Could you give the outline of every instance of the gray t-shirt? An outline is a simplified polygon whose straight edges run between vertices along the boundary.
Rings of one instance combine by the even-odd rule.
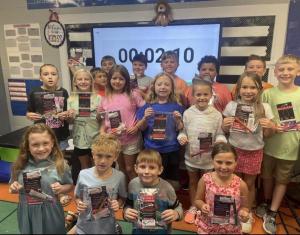
[[[128,188],[128,201],[133,202],[133,206],[128,204],[125,205],[124,212],[127,208],[131,207],[138,210],[138,205],[137,198],[139,193],[142,188],[158,188],[158,197],[156,200],[157,209],[157,213],[161,214],[160,213],[167,209],[173,209],[177,211],[179,215],[179,221],[183,215],[183,211],[181,203],[179,203],[174,188],[167,181],[160,178],[159,184],[149,187],[145,187],[140,180],[138,176],[130,181]],[[168,224],[167,227],[157,225],[155,229],[156,233],[153,233],[153,228],[151,231],[147,230],[139,229],[136,223],[133,223],[133,229],[132,234],[149,234],[147,233],[154,234],[165,234],[171,232],[171,224]]]
[[[138,85],[139,89],[143,90],[143,91],[148,89],[150,86],[153,80],[152,78],[145,75],[145,76],[137,78]]]
[[[97,187],[106,186],[109,197],[113,199],[117,199],[118,197],[127,198],[126,184],[126,180],[125,175],[121,172],[113,168],[112,176],[107,179],[103,180],[96,177],[94,172],[96,167],[85,169],[80,172],[74,193],[77,198],[84,199],[84,195],[88,187]],[[80,214],[76,225],[77,227],[77,234],[115,234],[115,223],[116,223],[113,211],[111,209],[111,216],[95,219],[91,217],[91,209],[90,204],[86,211]]]
[[[229,139],[229,143],[238,148],[251,151],[252,150],[259,150],[263,148],[264,146],[263,135],[263,131],[260,125],[258,125],[257,129],[252,133],[246,133],[240,132],[230,131]],[[223,113],[224,117],[234,117],[237,107],[237,103],[236,101],[232,101],[227,104],[227,105]],[[271,120],[275,117],[274,116],[271,108],[269,104],[267,103],[262,103],[264,108],[265,113],[265,117]]]

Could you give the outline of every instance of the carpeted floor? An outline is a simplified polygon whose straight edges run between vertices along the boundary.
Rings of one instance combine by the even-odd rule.
[[[8,185],[5,183],[0,183],[0,234],[18,234],[19,232],[17,226],[17,215],[16,211],[18,199],[18,195],[8,194]],[[297,224],[295,220],[292,216],[291,211],[287,208],[280,208],[282,220],[278,215],[277,220],[278,227],[277,234],[300,234],[300,228]],[[196,226],[188,224],[183,221],[173,222],[173,234],[194,234],[196,230]],[[120,210],[116,213],[116,217],[120,222],[124,234],[130,234],[131,228],[131,224],[126,222],[122,221],[122,211]],[[262,220],[256,217],[255,218],[255,222],[253,226],[252,234],[264,234],[262,227]],[[187,209],[188,205],[188,191],[179,191],[178,194],[179,200],[183,202],[184,207]],[[71,204],[64,208],[66,212],[67,211],[76,211],[75,203],[73,201]],[[296,211],[299,217],[300,215],[300,209],[297,209]],[[286,231],[283,225],[282,221],[283,221],[286,226],[288,233]]]

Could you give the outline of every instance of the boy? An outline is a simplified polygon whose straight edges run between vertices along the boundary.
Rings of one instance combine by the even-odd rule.
[[[248,58],[245,65],[245,72],[252,72],[256,73],[262,79],[266,72],[266,63],[262,56],[251,54]],[[262,80],[263,91],[264,90],[274,87],[273,86],[273,85],[269,83]],[[233,98],[235,97],[236,89],[236,85],[234,85],[231,92]]]
[[[125,176],[122,172],[117,170],[112,167],[113,163],[116,162],[120,152],[120,143],[115,136],[108,134],[102,134],[92,143],[92,152],[94,164],[94,167],[81,170],[78,179],[74,192],[76,205],[79,215],[76,226],[73,227],[69,234],[115,234],[116,222],[114,215],[124,203],[126,196],[127,198],[126,185],[126,180]]]
[[[232,99],[232,98],[231,94],[226,85],[216,82],[216,78],[219,72],[219,63],[216,57],[209,55],[207,55],[202,58],[201,59],[198,64],[198,69],[199,75],[194,78],[195,79],[203,79],[208,81],[212,83],[213,93],[212,103],[217,110],[222,113],[224,110],[226,106]],[[190,105],[194,103],[192,96],[192,91],[191,86],[185,95],[188,97],[189,103]]]
[[[263,218],[263,229],[269,234],[276,234],[276,224],[275,219],[282,200],[286,191],[294,165],[298,157],[299,143],[300,140],[299,129],[295,128],[298,125],[290,125],[300,121],[300,88],[295,85],[294,82],[295,78],[300,75],[299,68],[300,64],[299,57],[292,55],[283,55],[276,63],[274,72],[278,82],[278,86],[264,91],[262,98],[263,102],[269,103],[275,116],[273,121],[277,123],[276,134],[265,140],[264,157],[262,167],[262,173],[263,183],[265,202],[258,206],[256,210],[256,215]],[[285,126],[283,120],[285,120],[289,123]],[[284,117],[288,114],[288,120]]]
[[[175,191],[169,183],[159,177],[163,170],[162,162],[160,154],[157,151],[149,149],[145,149],[140,152],[137,158],[135,168],[138,177],[132,179],[128,186],[128,197],[123,213],[125,219],[134,223],[132,234],[171,234],[171,222],[182,219],[183,213],[182,207],[177,198]],[[141,198],[141,192],[148,190],[149,191],[154,190],[157,189],[157,193],[147,197],[153,199],[152,206],[145,200],[137,200]],[[154,223],[146,229],[147,222],[152,222]]]
[[[173,77],[175,85],[175,92],[180,100],[183,106],[187,108],[188,103],[185,95],[188,89],[188,86],[186,82],[175,74],[176,71],[179,65],[178,56],[174,51],[167,51],[162,55],[161,62],[161,66],[163,70],[163,72],[167,73]]]
[[[102,97],[106,96],[105,95],[105,88],[107,84],[108,76],[107,72],[104,71],[104,69],[96,67],[96,68],[91,69],[90,71],[93,77],[94,81],[94,89],[97,93],[99,95]]]
[[[141,53],[135,55],[132,62],[132,66],[133,72],[137,79],[138,87],[143,98],[145,98],[150,87],[153,79],[152,78],[145,75],[145,71],[147,67],[147,60],[146,56]]]
[[[100,64],[101,67],[108,75],[110,70],[115,64],[116,66],[116,62],[114,57],[109,55],[106,55],[102,57]]]

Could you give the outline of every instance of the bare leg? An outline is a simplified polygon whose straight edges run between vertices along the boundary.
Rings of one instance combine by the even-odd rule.
[[[128,177],[129,181],[137,176],[134,169],[134,166],[136,162],[137,154],[131,155],[127,155],[123,154],[124,161],[125,165],[125,170]]]
[[[270,179],[263,179],[263,184],[264,196],[265,202],[266,200],[270,200],[272,199],[273,187],[274,182],[273,178],[268,178]]]
[[[287,185],[285,184],[276,183],[274,189],[272,200],[272,201],[270,209],[272,211],[278,211],[279,207],[280,207],[281,203],[286,191],[287,187]]]
[[[255,197],[255,182],[257,175],[252,175],[244,174],[244,180],[248,187],[249,192],[248,201],[248,206],[250,210],[253,206],[253,204]]]
[[[91,167],[92,163],[91,165],[91,157],[88,155],[83,155],[78,157],[81,165],[81,169],[85,169]]]
[[[195,206],[194,204],[195,198],[198,182],[200,178],[200,176],[199,172],[195,172],[187,171],[189,176],[189,193],[191,206]]]

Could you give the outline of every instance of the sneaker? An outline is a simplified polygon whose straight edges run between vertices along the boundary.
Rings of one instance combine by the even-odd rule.
[[[186,223],[193,224],[195,222],[195,218],[197,213],[197,208],[193,206],[188,209],[190,210],[187,210],[185,215],[184,220]]]
[[[261,203],[260,205],[256,207],[255,213],[258,217],[263,218],[266,213],[267,213],[268,209],[268,204],[266,203]]]
[[[276,218],[273,216],[266,214],[265,214],[263,218],[264,222],[263,220],[263,227],[264,231],[268,234],[276,234]]]
[[[242,229],[242,233],[249,234],[251,233],[252,229],[252,224],[256,222],[255,221],[252,215],[252,212],[251,214],[250,212],[248,221],[244,223],[242,222],[241,221]]]

